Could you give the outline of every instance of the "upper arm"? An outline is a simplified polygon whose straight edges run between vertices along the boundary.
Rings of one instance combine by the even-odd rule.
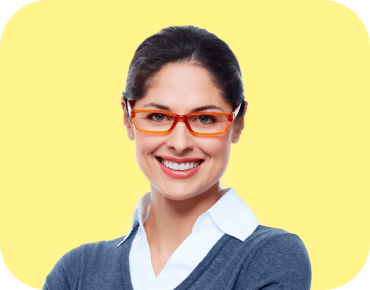
[[[77,289],[78,282],[79,278],[78,276],[80,272],[79,269],[81,269],[81,257],[80,259],[82,249],[80,247],[74,249],[70,251],[60,258],[51,271],[47,276],[42,290],[72,290]]]
[[[287,233],[273,237],[268,240],[258,249],[249,265],[246,265],[241,274],[245,279],[243,284],[245,289],[276,290],[274,289],[294,290],[298,289],[303,290],[309,290],[311,287],[311,266],[308,254],[305,246],[297,235]]]

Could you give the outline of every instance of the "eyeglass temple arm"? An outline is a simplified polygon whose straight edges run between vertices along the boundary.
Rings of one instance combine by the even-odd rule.
[[[129,100],[125,99],[125,101],[129,117],[131,118],[131,112],[132,108]]]
[[[233,116],[233,121],[234,121],[239,112],[240,109],[242,104],[239,104],[235,110],[234,109]]]

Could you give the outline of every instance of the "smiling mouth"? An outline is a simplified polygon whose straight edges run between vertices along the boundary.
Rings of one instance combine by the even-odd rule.
[[[204,162],[204,160],[200,159],[192,161],[180,162],[176,162],[172,160],[168,160],[157,156],[156,159],[163,165],[167,168],[178,171],[185,171],[193,169],[197,167]]]

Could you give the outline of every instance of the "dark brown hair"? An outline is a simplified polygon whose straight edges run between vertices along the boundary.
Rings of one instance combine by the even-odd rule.
[[[134,105],[134,101],[144,97],[150,81],[157,72],[165,65],[171,63],[191,62],[195,64],[200,65],[209,71],[213,77],[213,80],[222,92],[224,99],[235,109],[237,105],[242,104],[239,113],[237,117],[242,117],[245,103],[242,76],[239,64],[234,54],[226,43],[215,35],[204,29],[192,26],[173,26],[164,29],[144,40],[142,44],[138,47],[131,62],[128,73],[126,84],[126,91],[122,93],[126,101],[130,99]]]

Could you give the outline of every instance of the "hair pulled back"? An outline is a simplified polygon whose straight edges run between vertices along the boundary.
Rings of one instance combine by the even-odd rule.
[[[242,104],[241,108],[237,117],[242,117],[245,103],[242,77],[239,64],[234,54],[227,44],[212,33],[208,32],[207,30],[192,26],[173,26],[164,29],[144,40],[142,44],[138,47],[130,64],[126,84],[126,92],[122,93],[125,99],[134,102],[144,97],[150,80],[164,65],[172,63],[184,63],[188,62],[200,65],[209,71],[213,77],[213,80],[222,92],[223,98],[235,109],[237,105]]]

